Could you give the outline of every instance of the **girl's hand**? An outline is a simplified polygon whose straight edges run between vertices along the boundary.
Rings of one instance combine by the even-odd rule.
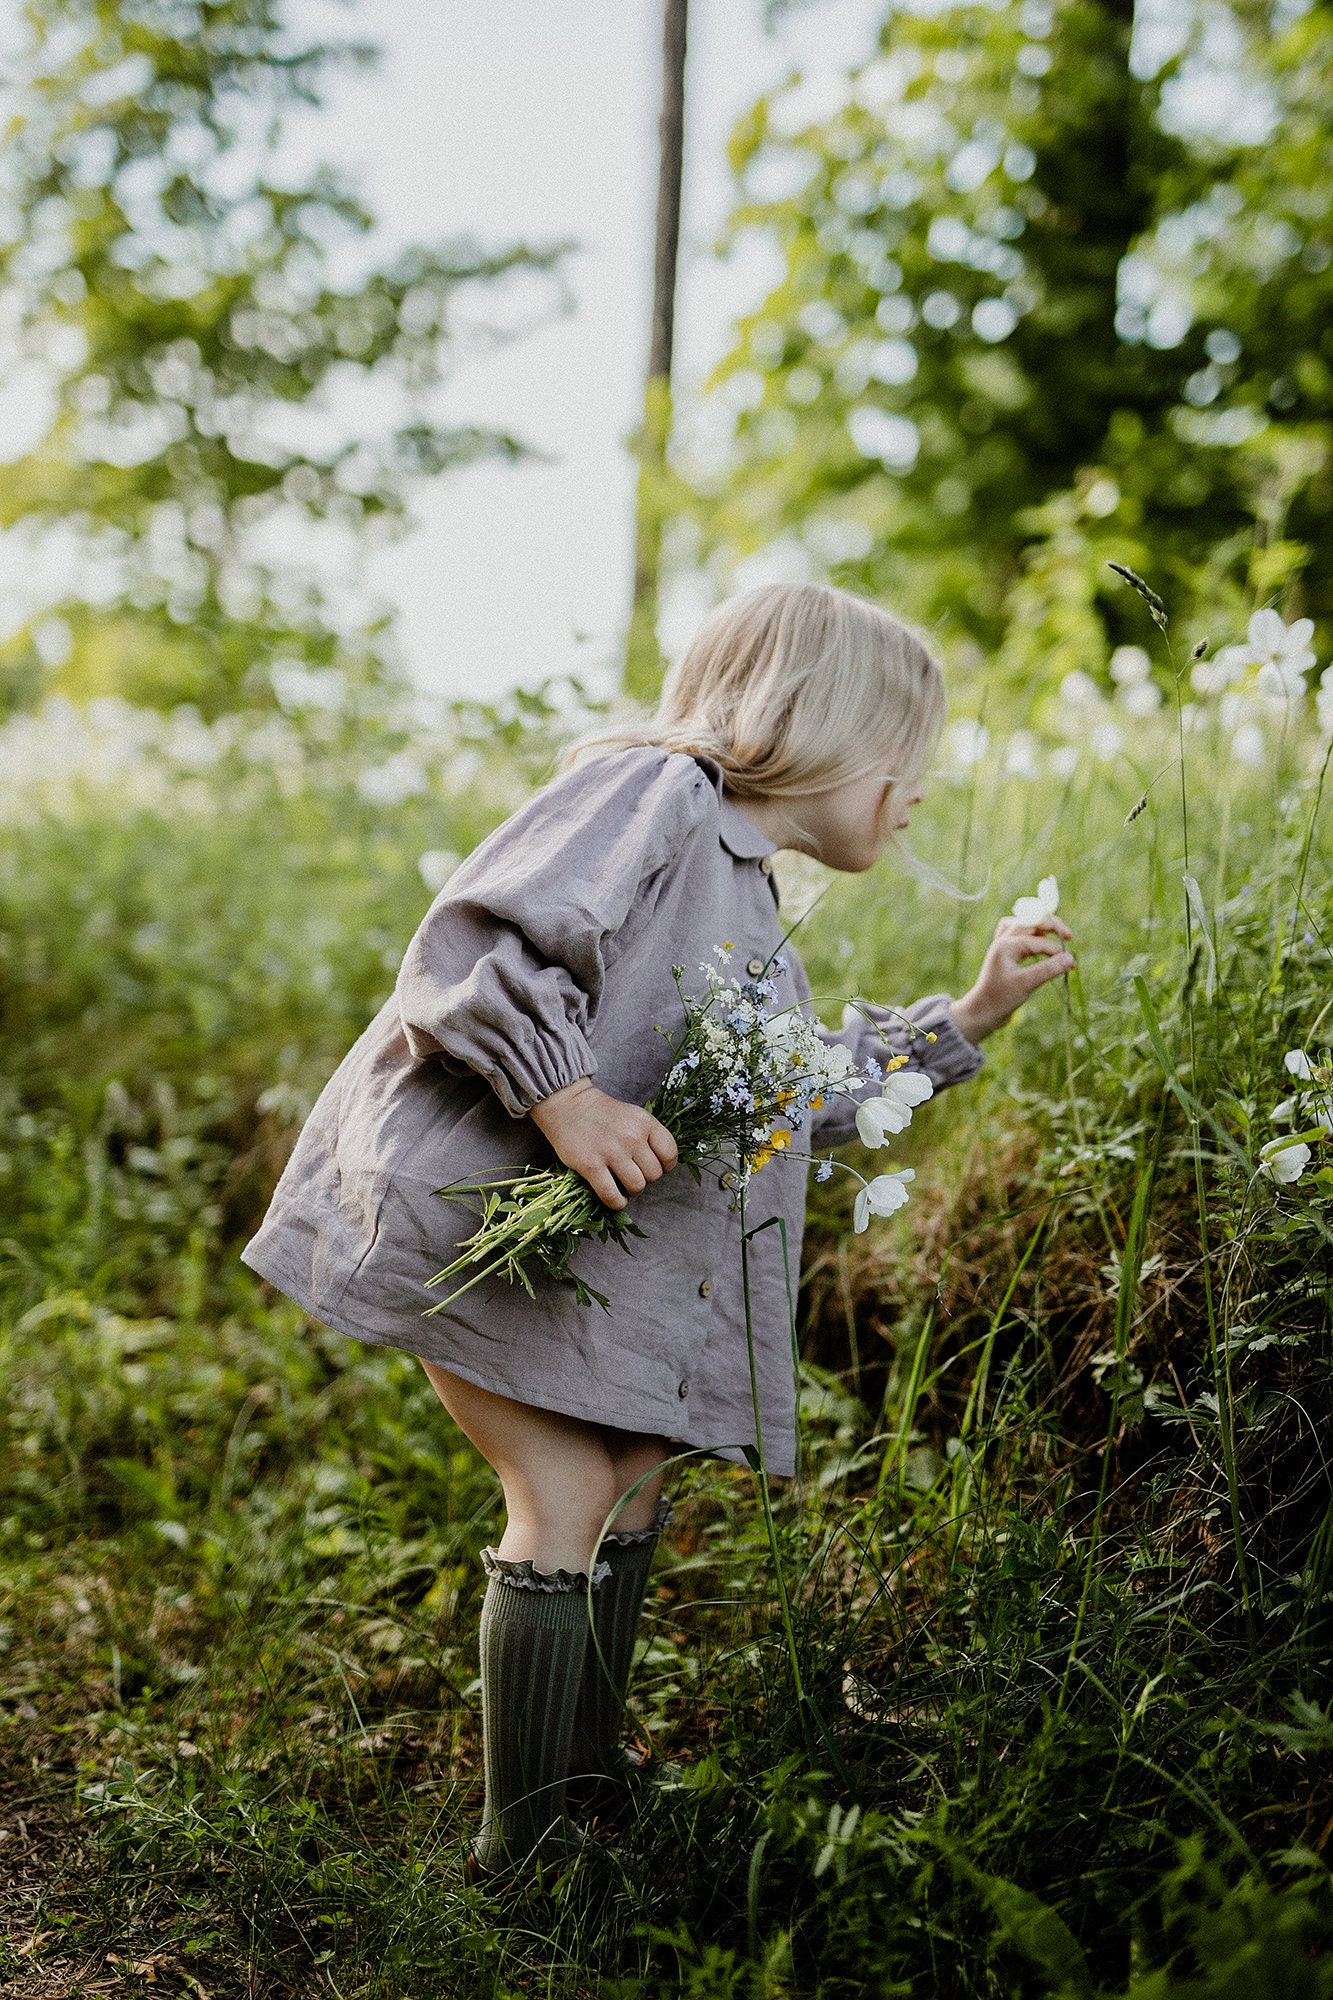
[[[1001,919],[975,985],[965,997],[951,1003],[951,1014],[961,1033],[975,1045],[1004,1025],[1039,986],[1074,969],[1076,961],[1065,945],[1073,933],[1059,917],[1050,915],[1028,924],[1010,916]]]
[[[669,1131],[645,1109],[622,1102],[596,1088],[590,1078],[583,1078],[534,1105],[530,1114],[563,1163],[582,1176],[607,1206],[618,1211],[627,1205],[627,1196],[638,1194],[677,1164],[677,1147]]]

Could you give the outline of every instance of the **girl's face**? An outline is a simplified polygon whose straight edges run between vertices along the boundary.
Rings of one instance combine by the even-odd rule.
[[[892,832],[906,828],[911,809],[924,795],[919,780],[901,784],[874,773],[824,791],[769,801],[746,803],[743,808],[777,844],[810,854],[825,865],[844,872],[862,873],[877,862]]]

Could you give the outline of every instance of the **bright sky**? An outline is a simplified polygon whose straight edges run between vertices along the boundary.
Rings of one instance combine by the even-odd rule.
[[[596,679],[615,661],[628,608],[633,472],[623,441],[636,424],[647,343],[662,0],[361,0],[349,26],[385,51],[375,74],[338,82],[308,135],[318,152],[353,172],[392,236],[427,240],[468,228],[487,243],[574,237],[582,247],[570,270],[578,302],[571,317],[462,369],[447,393],[447,415],[511,428],[552,456],[547,464],[479,466],[445,476],[418,498],[418,530],[374,560],[373,583],[398,610],[403,648],[423,688],[492,697],[510,685],[572,670]],[[791,9],[779,33],[764,33],[762,0],[694,0],[689,31],[686,197],[679,300],[677,383],[698,380],[726,348],[731,320],[762,296],[771,268],[755,246],[723,263],[710,247],[730,201],[725,146],[733,122],[763,90],[798,66],[807,73],[863,62],[873,50],[882,0],[824,0]],[[334,27],[346,34],[349,19],[339,8]]]

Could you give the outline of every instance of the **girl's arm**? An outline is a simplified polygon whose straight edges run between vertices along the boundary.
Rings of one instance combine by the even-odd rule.
[[[642,884],[670,861],[713,804],[712,783],[693,760],[643,748],[588,759],[528,802],[466,859],[434,902],[406,952],[395,990],[404,1033],[413,1055],[483,1076],[514,1118],[597,1073],[588,1033],[604,988],[608,948],[634,911]]]
[[[1000,921],[974,987],[960,1000],[937,994],[897,1012],[865,1002],[846,1010],[840,1031],[824,1031],[824,1039],[844,1045],[861,1068],[872,1058],[883,1066],[892,1055],[906,1056],[907,1066],[929,1076],[936,1092],[975,1076],[984,1060],[978,1043],[1002,1026],[1040,985],[1071,970],[1075,961],[1063,944],[1072,934],[1055,916],[1028,925],[1008,916]],[[813,1116],[811,1143],[815,1147],[837,1146],[855,1137],[856,1099],[834,1098]]]

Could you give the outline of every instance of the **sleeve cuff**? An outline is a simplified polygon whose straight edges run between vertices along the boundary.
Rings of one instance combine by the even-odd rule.
[[[527,1116],[535,1105],[576,1081],[597,1075],[597,1062],[590,1047],[582,1037],[572,1037],[557,1043],[536,1039],[520,1053],[515,1049],[504,1067],[497,1066],[486,1072],[486,1079],[506,1111],[514,1118]]]
[[[916,1028],[936,1036],[934,1043],[926,1042],[923,1034],[905,1038],[903,1046],[913,1065],[929,1076],[936,1087],[942,1089],[970,1079],[982,1068],[985,1060],[983,1051],[968,1040],[957,1026],[951,1012],[951,995],[941,994],[926,997],[903,1011]]]

